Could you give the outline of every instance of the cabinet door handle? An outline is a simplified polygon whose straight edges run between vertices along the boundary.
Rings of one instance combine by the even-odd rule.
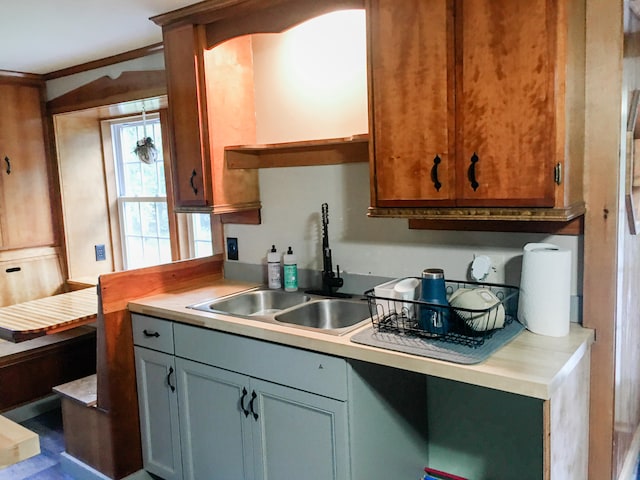
[[[192,172],[190,179],[190,185],[195,195],[199,194],[198,193],[198,190],[195,184],[194,180],[197,175],[197,173],[195,169]]]
[[[145,337],[149,338],[153,337],[157,338],[161,335],[158,332],[152,331],[146,329],[142,331]]]
[[[433,166],[431,170],[431,179],[433,183],[436,190],[437,191],[439,191],[442,186],[442,185],[438,178],[438,167],[441,162],[441,158],[437,155],[436,155],[433,161]]]
[[[4,160],[6,164],[6,173],[9,174],[11,173],[11,164],[10,160],[8,156],[5,156]]]
[[[558,162],[554,168],[554,182],[559,186],[562,182],[562,164]]]
[[[258,420],[259,416],[258,413],[255,412],[254,407],[254,402],[257,397],[257,395],[255,391],[252,391],[251,399],[250,402],[249,407],[252,414],[255,420]]]
[[[240,400],[240,404],[242,412],[245,414],[245,417],[248,417],[250,413],[246,408],[244,405],[244,401],[248,393],[248,391],[243,387],[242,391],[242,395]]]
[[[479,184],[476,179],[476,165],[479,161],[479,158],[475,152],[470,159],[470,165],[468,171],[468,178],[474,191],[478,190]]]
[[[170,388],[172,392],[175,392],[175,387],[171,382],[171,376],[174,372],[174,370],[171,366],[169,369],[169,372],[167,376],[167,383]]]

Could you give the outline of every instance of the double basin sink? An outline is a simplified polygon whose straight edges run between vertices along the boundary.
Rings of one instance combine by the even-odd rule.
[[[318,331],[335,335],[342,335],[358,327],[371,318],[367,302],[359,298],[349,299],[341,299],[329,298],[298,292],[287,292],[280,290],[257,289],[243,292],[218,299],[202,302],[188,307],[201,311],[223,314],[262,322],[292,326],[307,330]]]

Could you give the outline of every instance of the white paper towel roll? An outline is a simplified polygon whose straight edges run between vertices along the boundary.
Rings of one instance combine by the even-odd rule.
[[[532,332],[549,336],[560,337],[568,334],[570,325],[571,252],[552,244],[542,243],[529,243],[524,246],[518,309],[518,319]]]

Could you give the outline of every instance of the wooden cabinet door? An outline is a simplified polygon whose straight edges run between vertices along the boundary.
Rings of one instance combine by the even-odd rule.
[[[465,0],[456,2],[456,127],[456,144],[458,167],[456,199],[459,206],[510,206],[549,207],[554,206],[555,185],[554,181],[555,153],[555,113],[555,63],[556,33],[555,3],[544,0],[519,1],[507,0]]]
[[[11,82],[4,84],[0,78],[0,106],[3,110],[0,119],[0,223],[2,238],[2,248],[16,248],[51,245],[55,242],[49,183],[49,178],[42,109],[41,86]]]
[[[205,88],[201,79],[204,66],[203,56],[202,31],[200,27],[189,25],[184,25],[166,29],[163,33],[170,117],[172,172],[176,208],[206,207],[210,198],[211,180],[208,154],[209,146]]]
[[[236,373],[180,358],[176,358],[180,406],[180,420],[185,480],[241,480],[253,478],[252,465],[253,465],[251,433],[253,418],[244,415],[243,410],[249,407],[249,377]]]
[[[255,480],[275,480],[299,478],[302,471],[304,479],[331,480],[346,480],[350,478],[349,469],[349,451],[347,419],[347,403],[265,381],[251,379],[251,394],[256,393],[252,411],[256,413],[254,419],[254,444]]]
[[[174,357],[171,355],[135,346],[136,375],[141,431],[142,450],[144,466],[146,470],[161,477],[165,480],[179,480],[183,479],[182,470],[178,408],[178,398],[175,384],[176,380]]]
[[[434,201],[440,205],[452,204],[455,197],[455,173],[453,143],[453,33],[452,0],[367,0],[366,5],[367,10],[369,57],[370,135],[372,143],[372,204],[379,207],[390,206],[426,206]]]

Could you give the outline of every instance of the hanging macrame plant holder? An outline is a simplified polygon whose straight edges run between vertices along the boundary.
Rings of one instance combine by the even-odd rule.
[[[158,152],[151,137],[147,136],[146,123],[146,113],[143,107],[142,117],[143,115],[143,127],[144,137],[137,141],[136,147],[133,152],[138,156],[139,160],[147,164],[152,164],[156,162],[158,158]]]

